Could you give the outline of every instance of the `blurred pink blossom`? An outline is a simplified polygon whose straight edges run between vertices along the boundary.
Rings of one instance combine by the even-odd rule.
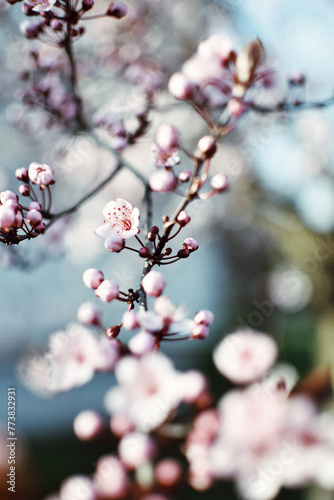
[[[250,329],[240,329],[235,332],[228,335],[224,338],[215,350],[213,356],[214,363],[219,371],[231,381],[242,384],[252,382],[260,379],[266,374],[276,361],[278,351],[277,346],[274,340],[266,334]]]

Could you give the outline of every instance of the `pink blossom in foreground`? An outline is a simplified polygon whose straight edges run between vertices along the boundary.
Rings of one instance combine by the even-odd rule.
[[[99,371],[112,370],[118,358],[118,346],[117,341],[113,342],[105,338],[99,340],[88,330],[80,325],[73,325],[65,332],[58,332],[52,335],[50,339],[49,350],[46,356],[50,367],[50,372],[49,389],[52,391],[66,391],[89,382],[93,378],[95,371]]]
[[[90,440],[98,436],[103,428],[103,421],[101,416],[96,412],[92,410],[84,410],[79,413],[75,418],[73,422],[73,427],[75,435],[81,440],[86,441]]]
[[[154,473],[157,483],[166,488],[170,488],[174,486],[178,483],[181,478],[183,470],[182,466],[180,462],[174,459],[168,458],[159,461],[155,466]]]
[[[276,343],[272,338],[261,332],[250,329],[240,329],[233,333],[228,335],[223,339],[214,352],[213,357],[214,362],[218,370],[231,381],[242,384],[252,382],[261,379],[269,370],[273,365],[277,357],[278,351]]]
[[[118,499],[124,497],[127,492],[129,484],[129,480],[124,466],[119,459],[112,455],[103,455],[98,461],[96,467],[96,471],[93,479],[99,498]]]
[[[101,313],[100,309],[93,303],[87,302],[82,304],[79,308],[77,312],[77,318],[79,322],[85,325],[90,326],[88,325],[96,326],[100,324],[101,317]]]
[[[69,500],[98,500],[97,492],[96,488],[92,481],[89,477],[81,475],[76,475],[70,477],[65,480],[61,486],[60,491],[60,499]]]
[[[28,174],[30,179],[33,184],[39,185],[41,190],[43,190],[53,181],[53,177],[54,171],[46,164],[41,164],[36,162],[32,162],[29,166],[28,170]]]
[[[118,453],[121,460],[125,466],[129,469],[135,469],[139,467],[152,459],[155,451],[155,444],[152,438],[148,435],[138,432],[131,432],[122,438],[119,444],[118,449]]]
[[[117,198],[116,201],[111,201],[104,207],[103,212],[106,220],[104,225],[96,229],[95,233],[106,240],[111,236],[116,234],[120,236],[124,239],[127,239],[134,236],[140,232],[138,225],[139,223],[140,214],[138,208],[133,208],[131,204],[121,198]]]
[[[180,381],[180,373],[174,369],[172,362],[165,355],[158,353],[150,353],[139,359],[128,356],[120,360],[116,366],[115,373],[118,387],[113,388],[106,394],[105,403],[107,409],[112,415],[120,413],[126,416],[135,426],[138,431],[146,433],[160,426],[168,417],[171,411],[179,405],[183,396]]]
[[[25,4],[26,4],[31,7],[33,11],[38,12],[46,12],[52,9],[57,0],[25,0]]]
[[[316,414],[316,408],[311,401],[302,397],[283,398],[279,391],[271,391],[258,384],[243,390],[232,390],[221,398],[214,422],[200,427],[200,422],[211,410],[203,412],[195,421],[193,429],[189,434],[186,446],[186,455],[189,461],[193,487],[202,489],[211,485],[213,479],[234,479],[241,494],[252,500],[269,500],[275,497],[282,487],[298,487],[308,485],[312,483],[321,484],[330,490],[334,485],[333,475],[329,473],[329,467],[333,467],[334,455],[333,416],[327,415],[327,420]],[[203,476],[203,465],[205,465],[207,482],[206,486]]]

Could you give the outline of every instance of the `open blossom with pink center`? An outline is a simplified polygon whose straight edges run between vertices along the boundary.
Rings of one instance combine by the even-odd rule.
[[[46,164],[41,164],[36,162],[32,162],[29,166],[28,171],[29,179],[35,184],[39,185],[41,190],[44,190],[53,180],[54,171]]]
[[[52,9],[52,8],[55,4],[57,0],[25,0],[25,2],[24,3],[31,7],[33,11],[38,12],[46,12]]]
[[[181,403],[183,395],[180,380],[181,375],[174,367],[172,363],[165,355],[158,353],[149,353],[139,359],[131,356],[124,357],[118,362],[115,371],[118,387],[113,388],[106,394],[105,403],[107,410],[112,414],[120,413],[127,417],[136,427],[139,431],[145,433],[157,428],[167,419],[171,411],[175,409]]]
[[[218,370],[231,381],[243,384],[252,382],[263,378],[272,366],[276,360],[278,352],[277,345],[273,339],[264,333],[245,328],[228,335],[223,339],[214,352],[213,359]]]
[[[73,325],[65,332],[58,332],[52,335],[50,339],[49,350],[46,356],[50,367],[50,374],[49,389],[52,391],[66,391],[89,382],[93,378],[95,371],[108,371],[113,369],[118,358],[118,351],[119,349],[117,341],[113,342],[105,338],[99,340],[88,330],[80,325]]]
[[[153,144],[151,148],[151,156],[154,161],[155,165],[159,168],[172,167],[180,162],[180,158],[178,154],[178,148],[160,148],[157,144]]]
[[[130,203],[118,197],[115,201],[111,201],[104,207],[103,212],[105,219],[105,224],[96,229],[95,233],[106,240],[111,236],[116,234],[120,236],[124,239],[127,239],[134,236],[140,232],[139,223],[140,214],[138,208],[133,208]]]

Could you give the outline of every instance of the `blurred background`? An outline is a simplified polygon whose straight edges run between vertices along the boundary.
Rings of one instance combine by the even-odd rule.
[[[273,334],[279,344],[281,360],[293,364],[301,376],[326,363],[333,363],[334,182],[333,109],[329,108],[263,115],[251,113],[244,116],[233,133],[224,139],[213,163],[213,170],[226,172],[232,188],[228,193],[205,202],[194,203],[189,210],[192,222],[181,235],[198,239],[201,248],[187,260],[165,269],[167,292],[175,304],[185,303],[190,316],[200,309],[211,309],[216,316],[208,341],[181,343],[163,348],[173,359],[178,368],[196,367],[208,374],[215,394],[220,395],[227,386],[211,364],[211,350],[226,333],[241,326],[248,326]],[[87,25],[87,34],[74,45],[79,63],[81,93],[86,99],[86,110],[94,116],[113,111],[125,116],[141,105],[142,75],[150,66],[153,77],[159,80],[157,95],[158,109],[152,113],[149,137],[126,151],[125,156],[147,176],[153,169],[150,153],[151,140],[158,125],[165,120],[178,128],[184,145],[191,150],[207,129],[188,105],[176,104],[165,92],[168,79],[196,49],[199,42],[216,32],[230,35],[236,50],[258,36],[265,48],[267,61],[277,72],[277,86],[270,96],[273,101],[290,97],[287,79],[300,72],[306,76],[306,85],[298,99],[320,101],[332,95],[334,86],[334,6],[332,1],[244,0],[172,0],[168,2],[138,0],[129,3],[130,17],[118,24],[109,18]],[[103,242],[92,233],[102,222],[102,209],[107,201],[121,196],[140,208],[143,193],[140,183],[128,173],[121,173],[115,180],[81,208],[71,219],[59,221],[46,235],[16,247],[0,248],[0,372],[3,402],[9,385],[17,388],[18,427],[20,434],[20,457],[27,465],[20,481],[22,500],[37,500],[57,488],[64,477],[76,472],[91,473],[95,459],[108,448],[102,444],[81,444],[74,438],[71,421],[82,408],[91,408],[103,412],[103,395],[113,382],[112,377],[100,374],[88,385],[52,398],[39,398],[22,384],[24,361],[45,350],[50,334],[76,321],[76,311],[82,302],[95,300],[82,283],[82,272],[91,266],[102,269],[106,277],[119,283],[124,290],[138,284],[142,262],[129,254],[112,255],[105,251]],[[85,137],[70,137],[56,127],[46,129],[44,113],[30,111],[22,103],[25,83],[18,76],[32,65],[28,53],[32,45],[21,36],[18,24],[24,19],[20,4],[10,7],[4,0],[0,0],[0,190],[16,190],[15,168],[28,166],[31,161],[47,162],[55,169],[54,210],[59,211],[75,203],[113,168],[113,159]],[[172,212],[178,201],[176,196],[154,195],[154,224],[161,226],[161,215]],[[104,306],[104,322],[111,325],[119,322],[124,309],[114,304]],[[212,491],[206,498],[234,498],[233,490],[228,485]],[[131,58],[137,58],[141,72],[136,78],[124,69]],[[281,492],[281,498],[306,498],[303,492]],[[6,423],[6,406],[1,404],[0,420]],[[44,47],[45,57],[54,57],[53,48]],[[202,498],[199,494],[188,492],[189,498]],[[182,156],[182,166],[187,169],[187,158]],[[96,1],[96,10],[107,3]]]

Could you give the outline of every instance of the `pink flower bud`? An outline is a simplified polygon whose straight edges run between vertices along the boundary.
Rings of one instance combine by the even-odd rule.
[[[15,173],[15,175],[17,179],[22,181],[23,182],[27,182],[29,181],[28,170],[25,168],[18,168]]]
[[[152,190],[158,192],[166,192],[173,191],[177,184],[177,179],[171,171],[165,170],[160,170],[155,172],[150,176],[149,183]]]
[[[35,232],[40,233],[44,232],[45,228],[45,225],[42,221],[41,223],[35,226],[34,228]]]
[[[123,437],[120,442],[118,448],[119,457],[128,469],[135,469],[152,459],[155,451],[155,445],[153,439],[148,435],[137,432],[133,432]]]
[[[106,330],[106,335],[111,339],[116,339],[118,336],[121,330],[121,327],[118,325],[114,325],[110,327]]]
[[[243,102],[239,99],[235,98],[233,98],[228,102],[227,109],[230,115],[235,117],[238,118],[244,113],[245,109]]]
[[[58,31],[59,32],[63,30],[63,24],[59,19],[53,18],[50,22],[50,26],[54,31]]]
[[[96,296],[105,302],[109,302],[117,298],[119,293],[119,287],[117,284],[113,283],[109,280],[105,280],[96,288],[95,292]]]
[[[195,323],[198,324],[203,324],[208,326],[213,322],[214,316],[212,312],[208,310],[202,310],[198,312],[197,312],[194,318]]]
[[[103,282],[104,278],[103,272],[94,268],[91,268],[86,270],[83,274],[83,281],[86,286],[86,287],[94,289],[98,288],[99,285]]]
[[[189,249],[184,248],[180,249],[177,253],[177,256],[180,258],[185,258],[189,257],[190,251],[188,250]]]
[[[217,145],[216,140],[213,136],[207,135],[202,137],[199,141],[197,145],[199,151],[205,155],[205,158],[209,159],[213,157],[216,152],[217,148]]]
[[[100,324],[101,314],[100,310],[95,304],[87,302],[88,303],[83,303],[79,308],[77,314],[77,318],[79,322],[85,325],[92,325],[92,326]]]
[[[53,182],[53,176],[54,172],[51,167],[46,164],[41,164],[37,162],[32,162],[29,166],[28,173],[30,180],[35,184],[39,185],[41,190],[44,190],[46,186]]]
[[[114,17],[118,19],[120,19],[127,15],[128,11],[128,7],[124,4],[119,2],[114,2],[116,3],[111,3],[106,14],[106,15]]]
[[[198,242],[195,239],[191,238],[186,238],[183,243],[183,248],[187,249],[191,252],[197,250],[199,246]]]
[[[189,169],[187,169],[180,172],[178,177],[181,182],[187,182],[191,179],[192,173],[193,172]]]
[[[169,81],[168,87],[169,91],[173,96],[175,98],[179,100],[188,100],[192,99],[193,95],[193,87],[190,81],[184,74],[180,72],[175,72],[171,77]]]
[[[17,210],[15,217],[15,222],[13,226],[16,228],[18,228],[22,227],[23,223],[23,216],[22,212],[18,211]],[[36,231],[36,228],[35,229]]]
[[[29,224],[33,227],[38,226],[42,221],[43,217],[41,213],[37,210],[33,209],[28,211],[25,217]]]
[[[150,250],[146,247],[142,247],[139,252],[139,256],[142,258],[147,258],[151,255]]]
[[[182,472],[182,465],[177,460],[173,459],[164,459],[159,461],[155,467],[154,473],[157,483],[165,488],[170,488],[177,484],[181,478]]]
[[[191,334],[191,338],[196,339],[205,339],[207,338],[209,333],[209,329],[207,325],[203,324],[196,324],[193,329]]]
[[[33,39],[38,38],[38,36],[41,32],[43,28],[42,29],[42,24],[36,23],[32,23],[27,20],[25,20],[20,23],[19,27],[20,31],[24,37],[25,36],[28,39]]]
[[[21,184],[18,189],[19,193],[23,196],[29,196],[30,194],[30,190],[29,186],[25,184]]]
[[[103,421],[101,416],[97,412],[90,410],[84,410],[79,413],[75,418],[73,424],[74,433],[80,440],[84,441],[88,441],[98,436],[103,428]]]
[[[34,201],[29,204],[29,210],[34,210],[41,211],[41,207],[40,203]]]
[[[34,16],[38,16],[39,14],[39,13],[33,10],[32,6],[29,5],[25,3],[21,6],[22,11],[26,17],[27,16],[31,17]]]
[[[139,328],[140,324],[138,320],[137,315],[134,311],[129,311],[124,314],[122,319],[123,327],[127,330],[133,330]]]
[[[190,221],[191,219],[190,217],[185,211],[181,211],[177,217],[177,221],[181,227],[183,227],[187,225]]]
[[[20,207],[17,201],[13,199],[8,199],[5,203],[4,205],[5,207],[13,209],[15,211],[17,211]]]
[[[228,179],[226,175],[224,174],[216,173],[212,178],[210,184],[214,191],[221,192],[225,191],[228,189],[229,185]]]
[[[167,124],[162,124],[158,129],[155,137],[155,141],[157,145],[161,148],[165,150],[176,148],[179,146],[179,137],[177,132],[175,128]]]
[[[82,9],[85,11],[87,11],[91,9],[94,5],[94,0],[83,0],[82,3]]]
[[[109,236],[105,241],[105,247],[108,251],[118,253],[122,250],[124,249],[125,244],[125,240],[120,236],[116,234]]]
[[[0,206],[0,229],[4,231],[5,232],[9,232],[11,228],[15,222],[15,216],[16,218],[15,212],[12,208],[4,206]]]
[[[1,192],[0,197],[0,201],[2,204],[6,204],[9,200],[13,200],[17,202],[18,198],[16,194],[12,191],[8,190]]]
[[[148,273],[142,280],[142,285],[145,292],[150,296],[155,297],[159,297],[161,294],[166,284],[164,279],[161,273],[153,270]]]

